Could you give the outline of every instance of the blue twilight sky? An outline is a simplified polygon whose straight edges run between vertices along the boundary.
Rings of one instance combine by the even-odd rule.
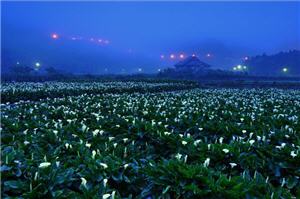
[[[293,49],[300,49],[300,2],[162,2],[2,2],[2,45],[2,68],[7,67],[18,62],[31,66],[36,62],[40,62],[42,67],[53,66],[57,68],[78,73],[133,73],[142,70],[142,72],[155,72],[160,68],[171,66],[183,57],[194,53],[202,60],[211,64],[216,68],[227,69],[240,62],[243,57],[265,53],[270,54]],[[173,54],[174,58],[169,57]]]

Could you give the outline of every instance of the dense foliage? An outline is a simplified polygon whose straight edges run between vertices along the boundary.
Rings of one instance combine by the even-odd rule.
[[[265,75],[274,76],[278,75],[285,76],[298,76],[299,78],[300,72],[300,51],[298,50],[293,50],[291,51],[286,52],[282,52],[272,55],[267,55],[265,54],[257,56],[251,57],[249,59],[245,60],[243,64],[247,66],[250,74],[259,75]],[[287,68],[287,72],[282,72],[283,68]]]
[[[142,93],[153,92],[170,91],[188,89],[197,87],[197,84],[194,82],[182,81],[160,81],[152,80],[147,82],[143,81],[139,81],[110,81],[106,82],[96,81],[92,82],[90,81],[86,82],[82,81],[70,82],[53,82],[35,83],[31,82],[11,83],[3,83],[1,90],[1,103],[12,102],[16,102],[22,100],[37,100],[47,98],[51,98],[68,96],[72,96],[84,94],[92,94],[115,93],[132,93],[137,92]]]
[[[92,198],[146,198],[269,198],[292,198],[300,197],[300,122],[300,91],[270,89],[264,90],[210,89],[195,89],[187,91],[156,93],[107,93],[94,95],[88,94],[43,100],[34,102],[22,102],[11,104],[2,104],[2,142],[1,149],[2,197],[47,198]]]

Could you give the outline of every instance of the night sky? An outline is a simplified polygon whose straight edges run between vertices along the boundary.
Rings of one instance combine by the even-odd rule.
[[[91,73],[95,74],[110,73],[132,73],[141,72],[152,73],[172,65],[178,61],[189,55],[195,54],[202,60],[213,65],[214,68],[228,69],[241,62],[244,57],[265,53],[270,54],[293,49],[300,49],[300,2],[213,2],[209,3],[201,2],[108,2],[46,2],[2,2],[2,68],[7,67],[18,62],[24,65],[33,66],[35,62],[40,62],[42,67],[52,66],[62,70],[78,73]]]

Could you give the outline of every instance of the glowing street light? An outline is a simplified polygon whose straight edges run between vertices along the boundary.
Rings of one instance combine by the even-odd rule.
[[[285,73],[288,72],[288,68],[285,67],[281,70]]]
[[[212,54],[208,53],[207,52],[206,57],[211,57],[211,55]]]
[[[160,58],[163,59],[166,57],[164,55],[160,55]]]
[[[138,72],[142,72],[142,68],[138,68]]]
[[[51,36],[52,39],[58,39],[59,36],[57,35],[59,34],[53,33]]]
[[[243,66],[243,69],[246,70],[247,68],[247,66]]]
[[[195,55],[193,52],[192,57],[196,57],[196,53]]]
[[[182,60],[184,58],[184,54],[180,54],[179,58],[180,57]]]
[[[21,63],[19,62],[15,63],[18,65]]]
[[[170,57],[171,59],[175,59],[175,55],[173,54],[171,54]]]
[[[241,65],[237,65],[237,69],[240,70],[242,69],[242,66]]]
[[[246,61],[250,58],[247,56],[245,56],[244,59]]]
[[[41,65],[38,61],[37,63],[36,61],[34,70],[38,71],[40,68]]]
[[[237,67],[233,67],[233,70],[236,71],[237,69]]]
[[[161,69],[158,69],[158,72],[161,72]]]

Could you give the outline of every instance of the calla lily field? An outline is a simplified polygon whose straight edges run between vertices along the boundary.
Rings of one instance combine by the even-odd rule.
[[[212,88],[201,89],[191,82],[154,82],[149,81],[129,82],[80,82],[8,83],[2,85],[1,124],[1,160],[2,198],[170,198],[300,198],[300,90],[286,89],[246,89]]]

